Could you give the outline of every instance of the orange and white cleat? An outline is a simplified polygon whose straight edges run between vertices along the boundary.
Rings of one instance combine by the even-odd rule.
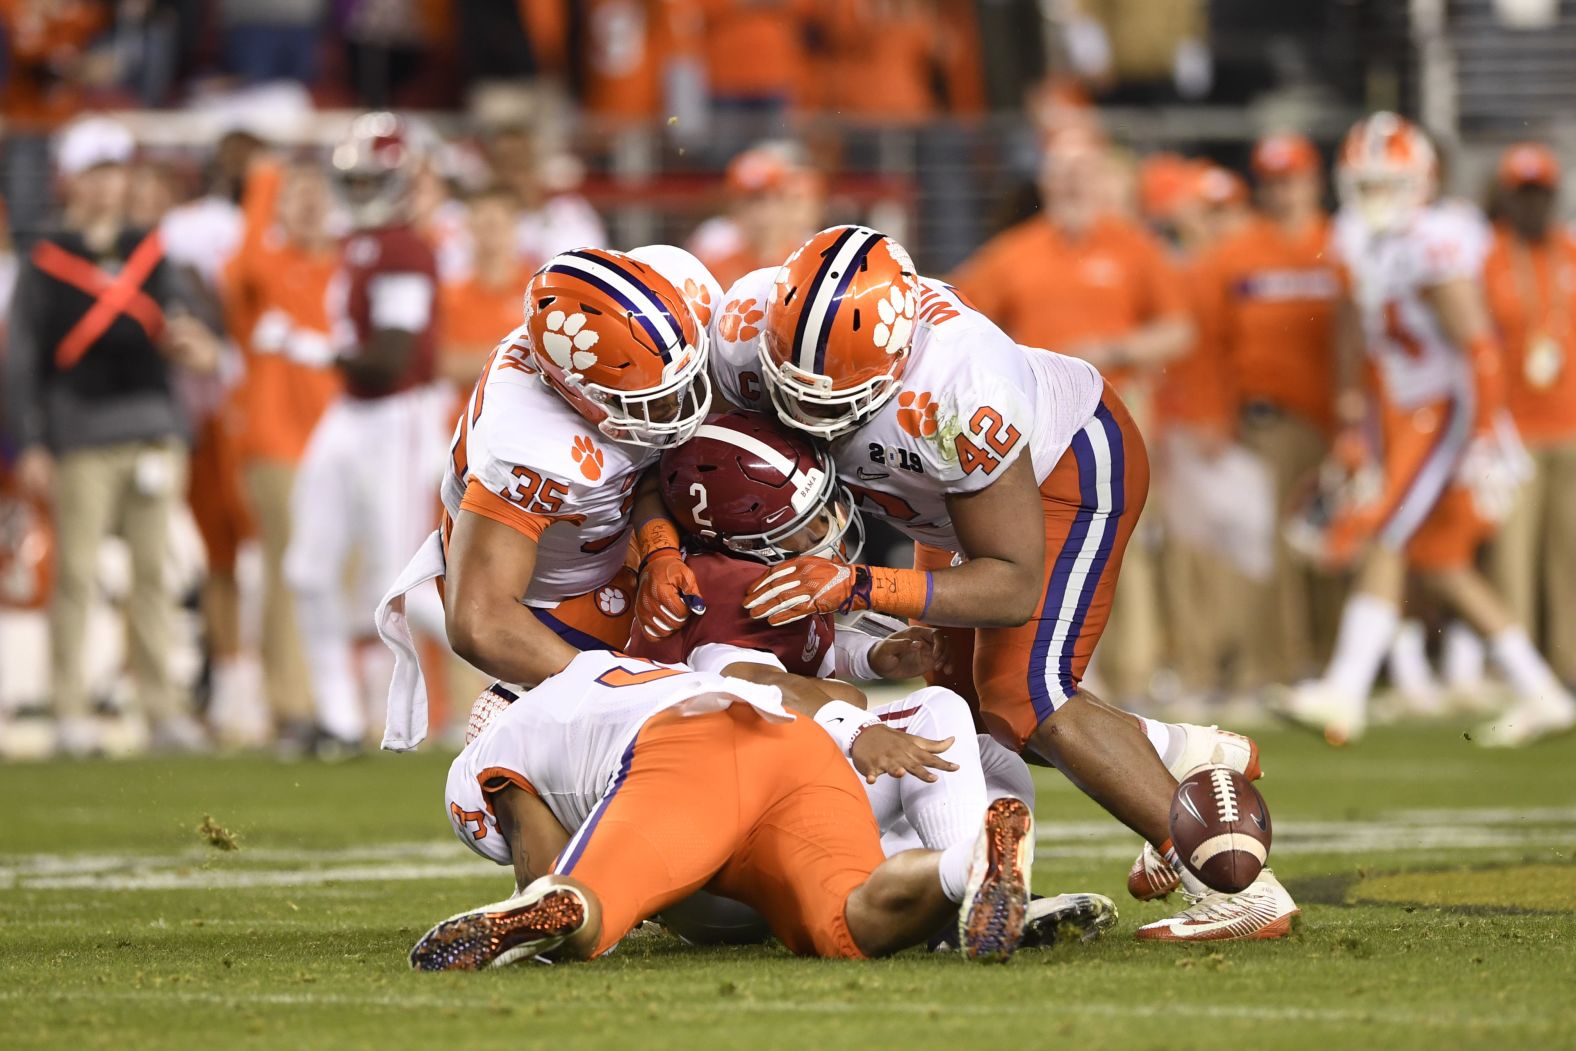
[[[1033,815],[1022,801],[1007,796],[993,801],[987,808],[981,832],[977,842],[959,917],[959,943],[965,956],[973,960],[1006,962],[1022,941],[1029,905],[1029,891],[1035,844]]]
[[[1257,781],[1263,776],[1257,744],[1251,737],[1207,725],[1177,724],[1186,734],[1181,756],[1167,769],[1179,781],[1198,769],[1208,766],[1224,766],[1239,772],[1250,781]],[[1166,859],[1150,844],[1146,843],[1131,867],[1127,879],[1128,893],[1138,901],[1163,899],[1180,887],[1180,877]]]
[[[1300,914],[1300,909],[1267,867],[1248,888],[1236,894],[1212,893],[1199,897],[1189,896],[1189,907],[1176,915],[1141,926],[1134,934],[1140,940],[1178,942],[1280,939],[1291,933],[1294,918]]]
[[[408,954],[413,969],[425,971],[479,970],[507,965],[552,951],[585,925],[588,903],[577,889],[552,882],[545,876],[511,899],[455,915],[431,928]]]

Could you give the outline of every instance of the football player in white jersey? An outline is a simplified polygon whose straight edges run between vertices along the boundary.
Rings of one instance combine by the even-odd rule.
[[[728,401],[770,407],[784,423],[826,440],[840,475],[868,514],[885,519],[919,543],[913,570],[847,564],[821,556],[801,557],[762,575],[746,599],[752,615],[777,624],[824,612],[868,610],[950,628],[955,674],[929,677],[972,700],[986,728],[1006,745],[1042,756],[1152,845],[1130,875],[1129,890],[1140,897],[1161,897],[1181,882],[1198,908],[1140,929],[1144,939],[1267,938],[1285,935],[1297,908],[1270,872],[1238,896],[1217,894],[1183,871],[1170,846],[1168,816],[1178,777],[1200,764],[1229,763],[1257,777],[1256,749],[1239,735],[1147,720],[1107,707],[1079,685],[1108,615],[1123,552],[1148,492],[1148,462],[1142,439],[1122,403],[1092,366],[1074,358],[1018,346],[948,285],[919,277],[903,247],[873,230],[848,225],[820,232],[777,270],[747,274],[724,298],[713,369]]]
[[[814,714],[828,698],[814,682],[784,675],[774,686],[591,650],[507,708],[455,759],[446,789],[452,825],[463,842],[487,858],[514,866],[518,892],[506,901],[465,912],[433,927],[411,951],[411,964],[421,970],[472,970],[534,957],[589,959],[607,952],[640,921],[704,888],[751,905],[793,953],[856,959],[887,954],[927,939],[950,915],[957,918],[961,948],[972,959],[1006,959],[1021,936],[1034,850],[1033,817],[1021,800],[1002,798],[975,812],[977,834],[942,851],[912,850],[884,859],[868,803],[843,753],[822,730],[784,706]]]
[[[1348,432],[1342,441],[1352,462],[1368,461],[1322,536],[1323,557],[1334,563],[1358,562],[1358,577],[1343,613],[1334,654],[1323,678],[1294,688],[1279,702],[1284,713],[1323,732],[1332,743],[1353,742],[1365,732],[1368,696],[1397,628],[1408,571],[1488,640],[1490,652],[1518,695],[1514,706],[1473,736],[1480,745],[1512,747],[1576,725],[1576,704],[1544,661],[1508,608],[1473,564],[1477,550],[1513,499],[1519,444],[1501,406],[1498,356],[1480,291],[1481,235],[1459,209],[1435,203],[1435,157],[1429,141],[1417,127],[1393,113],[1378,113],[1354,125],[1341,148],[1338,173],[1342,204],[1332,237],[1348,284],[1339,358],[1343,368],[1337,411]],[[1365,390],[1358,361],[1365,353],[1373,381]],[[1379,440],[1364,456],[1365,430]]]
[[[709,308],[721,292],[695,257],[677,248],[654,246],[628,253],[586,248],[556,256],[534,274],[525,292],[525,322],[495,348],[456,427],[441,492],[445,523],[407,568],[379,608],[379,631],[397,655],[384,746],[397,751],[415,747],[426,734],[425,692],[403,615],[401,596],[426,579],[442,576],[447,635],[456,653],[515,693],[561,670],[580,650],[624,646],[635,604],[650,603],[646,619],[676,626],[689,615],[683,595],[697,592],[657,493],[640,479],[665,448],[683,443],[702,424],[711,400],[707,363]],[[632,548],[641,563],[640,586],[625,562]]]

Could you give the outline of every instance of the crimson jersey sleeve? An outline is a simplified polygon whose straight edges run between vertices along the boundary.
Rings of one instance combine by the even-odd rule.
[[[690,617],[679,631],[666,639],[652,640],[636,627],[629,648],[631,655],[667,663],[681,663],[695,649],[711,642],[764,651],[777,657],[789,673],[815,677],[835,639],[835,626],[830,615],[811,617],[776,627],[749,617],[741,602],[752,584],[769,568],[761,563],[708,551],[689,555],[686,561],[695,574],[706,605],[706,613]]]

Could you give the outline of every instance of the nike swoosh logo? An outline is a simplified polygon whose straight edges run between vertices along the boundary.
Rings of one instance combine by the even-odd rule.
[[[1267,829],[1266,823],[1261,815],[1255,812],[1249,815],[1252,820],[1257,826],[1261,832],[1266,831]]]
[[[878,480],[890,477],[890,472],[877,472],[869,471],[861,466],[856,469],[856,476],[863,480]]]
[[[1190,795],[1191,783],[1183,788],[1178,797],[1185,810],[1201,825],[1207,824]]]
[[[846,720],[844,717],[833,717],[827,721],[832,724],[840,723]]]

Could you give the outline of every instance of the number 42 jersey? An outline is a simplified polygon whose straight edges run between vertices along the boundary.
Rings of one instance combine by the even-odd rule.
[[[859,500],[861,512],[883,518],[915,540],[955,552],[962,551],[946,506],[947,496],[984,490],[1025,452],[1031,457],[1036,482],[1043,482],[1098,405],[1104,386],[1099,372],[1087,362],[1045,350],[1019,346],[948,284],[921,278],[913,344],[900,392],[862,425],[834,440],[830,447],[840,478]],[[724,307],[712,325],[713,370],[719,390],[735,405],[771,413],[772,405],[761,384],[757,347],[776,270],[764,267],[741,278],[723,297]]]

